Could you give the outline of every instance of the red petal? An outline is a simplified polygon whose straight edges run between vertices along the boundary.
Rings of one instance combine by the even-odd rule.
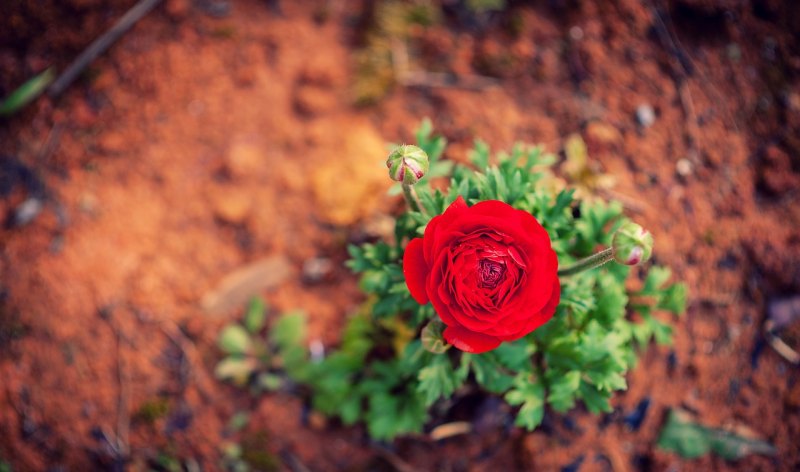
[[[423,238],[415,238],[410,241],[406,247],[403,259],[403,271],[406,283],[413,298],[420,304],[426,304],[429,300],[425,287],[429,269],[425,261],[423,253]]]
[[[549,320],[553,316],[560,301],[560,280],[556,277],[554,285],[552,294],[550,299],[540,313],[544,316],[545,322]]]
[[[501,341],[497,338],[470,331],[460,326],[448,326],[445,330],[443,334],[446,341],[453,345],[457,348],[465,352],[478,354],[492,350],[496,348],[500,345]]]
[[[456,219],[469,209],[462,196],[458,196],[458,198],[446,209],[442,215],[435,216],[428,224],[425,230],[424,237],[425,244],[424,249],[425,258],[430,261],[435,258],[434,249],[438,241],[437,234],[442,229],[447,233],[448,227]]]

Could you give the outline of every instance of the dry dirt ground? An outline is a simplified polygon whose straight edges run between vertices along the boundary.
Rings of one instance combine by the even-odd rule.
[[[0,124],[2,210],[8,223],[0,232],[0,458],[19,470],[100,470],[124,467],[143,471],[168,457],[207,470],[220,469],[223,445],[232,441],[258,452],[262,467],[296,470],[681,470],[796,470],[800,465],[800,373],[766,344],[760,334],[770,301],[800,293],[800,132],[800,9],[789,1],[514,1],[501,13],[470,16],[461,2],[448,2],[439,23],[410,31],[413,69],[490,78],[472,89],[428,83],[394,87],[374,104],[354,107],[355,52],[363,46],[375,4],[338,1],[266,2],[168,1],[143,19],[58,100],[45,98]],[[477,136],[500,150],[521,139],[558,153],[567,134],[581,132],[597,165],[618,179],[613,194],[656,235],[656,258],[689,284],[691,297],[687,315],[677,321],[674,347],[650,347],[628,379],[629,391],[614,398],[615,414],[595,418],[579,408],[565,417],[548,413],[545,426],[530,434],[498,427],[436,443],[423,436],[402,439],[389,446],[369,443],[362,428],[347,428],[306,413],[300,395],[290,392],[254,397],[216,381],[211,373],[220,355],[214,344],[220,327],[240,314],[248,293],[260,293],[277,312],[301,307],[309,314],[311,337],[335,346],[343,320],[361,302],[354,277],[342,267],[346,244],[385,231],[385,215],[398,202],[386,195],[385,142],[411,142],[416,125],[426,115],[450,141],[447,158],[462,159]],[[42,1],[37,9],[13,0],[0,24],[0,96],[51,63],[62,67],[131,5],[131,1]],[[688,462],[654,447],[667,408],[682,405],[708,426],[745,425],[778,448],[777,457],[751,457],[732,463],[709,457]],[[319,257],[332,260],[335,270],[313,283],[302,276],[305,262]],[[651,401],[640,428],[634,431],[623,419],[644,399]],[[224,289],[244,268],[256,271],[240,292]],[[237,410],[250,413],[245,430],[234,433],[227,423]],[[27,198],[42,204],[41,212],[17,212]]]

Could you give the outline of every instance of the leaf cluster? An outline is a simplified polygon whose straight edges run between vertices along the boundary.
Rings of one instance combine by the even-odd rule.
[[[215,375],[218,379],[230,382],[239,387],[248,387],[255,393],[278,390],[285,385],[287,376],[292,377],[300,375],[306,368],[308,362],[305,345],[305,316],[302,312],[287,313],[276,319],[269,331],[265,331],[268,309],[263,300],[254,297],[247,308],[241,322],[227,324],[221,331],[217,341],[218,347],[225,355],[215,368]]]
[[[671,342],[671,326],[661,319],[667,314],[681,315],[686,304],[686,286],[669,282],[671,275],[667,267],[636,268],[641,281],[637,289],[625,288],[632,269],[615,263],[561,279],[562,300],[552,321],[523,338],[479,355],[443,349],[433,341],[437,330],[422,328],[437,317],[430,304],[421,307],[410,297],[401,268],[403,249],[410,239],[421,236],[432,215],[439,215],[461,195],[470,205],[485,200],[501,200],[536,217],[548,232],[562,267],[609,244],[616,228],[626,221],[621,204],[597,199],[576,201],[572,190],[554,190],[550,183],[556,158],[539,147],[517,144],[508,152],[492,153],[485,143],[477,140],[471,155],[471,165],[443,163],[444,139],[432,136],[431,124],[426,120],[417,135],[418,145],[432,156],[432,169],[447,170],[451,176],[447,190],[433,189],[426,178],[415,186],[425,212],[410,211],[396,218],[395,243],[380,242],[350,247],[349,267],[361,276],[360,286],[369,299],[349,321],[339,348],[320,361],[296,360],[303,368],[286,368],[290,378],[308,387],[314,408],[347,424],[364,421],[372,438],[383,440],[423,430],[431,406],[469,389],[480,389],[500,396],[516,410],[516,424],[531,431],[540,424],[548,407],[557,412],[569,411],[580,402],[592,413],[609,411],[612,393],[627,388],[625,375],[634,365],[641,350],[653,340],[662,344]],[[284,352],[298,346],[278,343],[279,358],[293,358]],[[427,351],[419,338],[438,348]]]
[[[749,455],[756,454],[772,456],[777,454],[776,448],[771,444],[754,436],[751,431],[738,431],[704,426],[691,420],[687,412],[679,409],[671,410],[658,439],[658,446],[663,449],[676,452],[683,457],[690,459],[697,458],[712,452],[726,460],[737,460]]]

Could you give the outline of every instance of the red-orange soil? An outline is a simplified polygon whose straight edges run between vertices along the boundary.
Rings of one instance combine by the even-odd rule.
[[[99,470],[116,468],[123,457],[129,470],[146,470],[166,455],[209,471],[220,469],[223,444],[234,441],[269,454],[280,469],[339,470],[506,470],[558,470],[583,458],[578,470],[796,470],[800,465],[800,376],[797,369],[763,343],[760,334],[769,299],[800,293],[800,36],[800,8],[787,1],[588,1],[512,2],[505,12],[469,18],[460,2],[449,2],[440,24],[411,32],[413,69],[494,77],[496,85],[469,91],[457,87],[397,86],[373,105],[354,107],[355,55],[370,20],[359,2],[237,0],[222,17],[208,13],[226,2],[174,0],[161,5],[126,34],[59,99],[44,98],[0,124],[0,158],[4,169],[0,210],[9,216],[29,196],[45,204],[30,222],[0,229],[0,458],[19,470]],[[490,405],[474,405],[489,411],[480,431],[436,443],[423,436],[400,439],[388,451],[369,442],[363,429],[305,416],[301,398],[290,392],[255,397],[213,379],[216,333],[243,308],[208,309],[224,277],[251,263],[266,261],[276,272],[255,288],[277,312],[301,307],[310,315],[310,336],[334,347],[345,318],[361,301],[355,277],[343,268],[346,243],[385,232],[384,216],[397,202],[386,195],[385,141],[411,142],[418,122],[426,115],[450,141],[447,158],[462,159],[477,136],[499,150],[518,140],[542,144],[557,153],[566,135],[580,131],[598,165],[618,178],[613,192],[656,237],[655,260],[670,267],[691,289],[688,314],[676,322],[674,347],[651,347],[628,378],[629,390],[614,397],[615,414],[597,418],[578,408],[565,417],[549,412],[545,425],[533,434],[514,429],[507,436]],[[36,7],[12,1],[0,20],[0,97],[50,63],[62,68],[131,5],[132,1],[49,0]],[[744,424],[777,447],[777,457],[752,456],[734,463],[711,457],[688,461],[654,447],[667,408],[684,406],[706,425]],[[316,284],[302,280],[303,263],[318,256],[331,259],[336,269]],[[652,401],[639,431],[633,431],[620,420],[647,397]],[[232,434],[227,423],[237,410],[251,413],[245,431]],[[647,128],[637,121],[637,108],[651,106],[656,120]]]

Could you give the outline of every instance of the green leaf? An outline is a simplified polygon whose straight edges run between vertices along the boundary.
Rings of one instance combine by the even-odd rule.
[[[469,154],[469,158],[475,167],[481,171],[483,171],[489,168],[490,151],[488,145],[484,141],[477,139],[474,144],[474,149]]]
[[[586,375],[591,381],[591,382],[601,390],[609,392],[619,390],[623,390],[627,389],[627,383],[624,376],[618,371],[606,369],[604,370],[589,370]]]
[[[433,126],[431,120],[426,117],[421,122],[415,134],[417,145],[428,154],[431,165],[435,165],[441,156],[447,144],[447,140],[441,136],[433,136]]]
[[[777,454],[777,449],[768,442],[752,437],[746,437],[727,430],[706,427],[692,421],[687,413],[679,409],[671,410],[666,423],[662,429],[657,443],[660,448],[677,453],[683,457],[691,459],[702,456],[712,451],[726,460],[736,460],[752,454],[757,454],[773,456]]]
[[[506,401],[511,405],[522,405],[517,415],[515,424],[525,428],[530,431],[534,430],[542,421],[544,414],[544,406],[545,392],[544,387],[539,381],[531,382],[528,374],[517,376],[514,380],[514,387],[505,396]]]
[[[400,394],[395,396],[386,392],[382,392],[369,397],[369,406],[366,417],[368,429],[370,436],[378,440],[389,440],[400,434],[416,433],[421,431],[427,416],[425,403],[418,396],[411,394]]]
[[[432,404],[441,397],[449,397],[455,390],[458,386],[457,379],[451,363],[447,356],[436,356],[429,364],[420,370],[418,376],[419,383],[417,390],[424,395],[426,407]]]
[[[683,283],[676,283],[665,289],[662,296],[657,305],[657,308],[665,310],[677,315],[683,314],[686,309],[688,287]]]
[[[50,67],[36,76],[28,80],[8,96],[0,105],[0,116],[7,116],[12,114],[31,102],[41,94],[56,77],[54,68]]]
[[[281,349],[285,349],[294,346],[302,345],[306,337],[305,327],[306,329],[305,314],[299,311],[285,314],[278,319],[272,327],[269,333],[269,340]]]
[[[613,410],[609,402],[610,392],[598,390],[597,387],[581,379],[581,383],[578,390],[578,394],[583,401],[589,411],[593,413],[610,412]]]
[[[549,393],[547,398],[548,403],[557,411],[564,412],[574,406],[576,393],[580,385],[580,371],[571,371],[557,376],[550,381],[549,388]]]
[[[266,306],[263,300],[255,296],[250,302],[244,317],[244,325],[249,333],[256,334],[263,328],[266,317]]]
[[[223,329],[218,339],[218,345],[220,349],[229,354],[244,354],[250,350],[252,346],[252,342],[248,333],[241,325],[235,324],[230,324]]]
[[[620,283],[611,275],[607,273],[598,274],[597,280],[597,284],[594,291],[596,300],[596,308],[593,313],[592,319],[607,327],[611,327],[615,321],[624,318],[628,299],[626,294],[624,285]]]
[[[530,370],[531,366],[531,357],[534,350],[534,346],[530,344],[524,338],[514,342],[507,342],[502,344],[492,352],[502,366],[513,371]]]
[[[249,422],[250,418],[248,413],[243,411],[239,411],[234,414],[231,418],[228,423],[228,428],[233,431],[237,432],[243,429]]]
[[[250,375],[258,369],[258,363],[256,359],[235,357],[230,356],[225,358],[216,365],[215,372],[215,376],[221,380],[229,380],[240,387],[246,385],[249,379]]]
[[[658,295],[659,290],[669,279],[671,275],[671,269],[661,266],[653,266],[648,273],[643,288],[639,293],[642,295]]]
[[[505,391],[510,387],[514,380],[512,376],[506,373],[502,372],[502,368],[493,356],[491,352],[471,356],[471,365],[476,381],[488,391],[494,393],[501,393]]]
[[[271,373],[266,372],[259,375],[257,380],[258,386],[268,391],[276,391],[282,388],[284,383],[282,378],[278,375]]]

